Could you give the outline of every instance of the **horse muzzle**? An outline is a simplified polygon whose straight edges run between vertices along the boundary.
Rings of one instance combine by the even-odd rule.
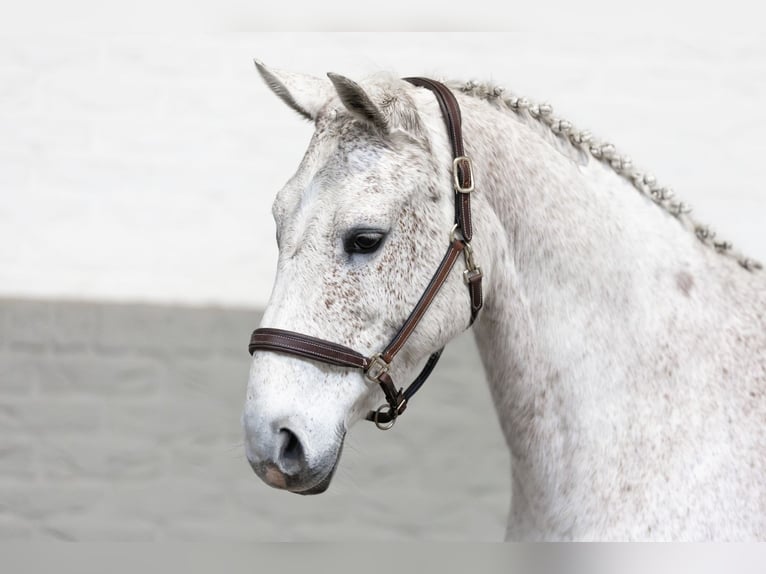
[[[244,422],[245,436],[245,451],[247,459],[255,473],[269,486],[301,494],[318,494],[327,490],[340,458],[345,432],[336,434],[342,438],[329,446],[321,456],[307,457],[307,449],[298,433],[285,424],[271,425],[265,428],[255,429],[250,427],[246,418]]]

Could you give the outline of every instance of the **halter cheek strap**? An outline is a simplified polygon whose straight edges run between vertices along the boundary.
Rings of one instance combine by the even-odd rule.
[[[471,305],[471,325],[475,320],[483,304],[481,268],[475,263],[471,242],[473,229],[471,220],[470,195],[474,188],[474,182],[471,160],[464,154],[460,110],[453,93],[441,83],[425,78],[404,78],[410,83],[430,90],[435,94],[445,120],[453,153],[452,176],[455,195],[455,223],[450,233],[448,249],[431,280],[414,308],[400,329],[382,352],[368,357],[346,346],[287,330],[268,328],[257,328],[251,336],[249,351],[251,355],[257,350],[285,353],[337,366],[361,369],[369,381],[379,384],[386,398],[386,405],[368,413],[367,418],[384,430],[392,427],[398,416],[404,412],[410,399],[428,378],[440,358],[443,348],[432,354],[418,376],[406,389],[397,389],[389,374],[391,363],[409,338],[446,280],[460,255],[463,254],[467,266],[462,275],[469,290]]]

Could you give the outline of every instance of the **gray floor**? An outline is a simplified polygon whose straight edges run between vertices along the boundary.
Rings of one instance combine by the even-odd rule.
[[[328,493],[306,498],[268,488],[255,477],[244,459],[239,421],[249,361],[246,349],[249,333],[259,321],[258,311],[0,299],[0,539],[51,538],[82,540],[399,540],[502,540],[509,501],[509,460],[471,336],[466,334],[448,346],[441,364],[399,424],[387,434],[362,423],[350,431],[338,472]]]

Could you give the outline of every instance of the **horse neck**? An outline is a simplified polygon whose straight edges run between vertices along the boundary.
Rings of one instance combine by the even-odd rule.
[[[688,295],[690,276],[700,272],[739,272],[738,267],[700,244],[678,220],[638,192],[611,169],[566,144],[557,145],[511,115],[485,105],[482,109],[485,125],[468,123],[466,130],[481,186],[475,197],[477,215],[476,246],[489,257],[486,326],[496,323],[492,318],[521,310],[534,322],[530,324],[515,316],[511,322],[517,328],[536,329],[536,333],[525,334],[544,336],[548,327],[561,334],[563,326],[580,327],[576,340],[563,345],[568,348],[592,344],[599,335],[613,341],[612,331],[625,331],[618,321],[632,318],[637,311],[662,310],[669,296]],[[563,341],[557,340],[556,355],[560,357]],[[585,316],[594,309],[598,316]],[[542,344],[534,335],[529,340]]]
[[[723,273],[737,273],[735,262],[722,263],[673,217],[647,199],[605,166],[550,143],[545,137],[510,115],[471,98],[463,98],[466,145],[474,159],[478,190],[474,196],[476,253],[487,274],[486,305],[474,329],[504,434],[510,447],[515,487],[524,482],[528,497],[540,502],[560,495],[577,473],[595,469],[578,469],[574,455],[594,444],[603,447],[592,435],[622,425],[634,396],[661,396],[660,380],[644,379],[632,372],[642,356],[654,359],[673,346],[666,323],[674,320],[679,330],[700,331],[693,314],[675,313],[678,298],[688,298],[692,290],[699,304],[705,303],[707,287],[700,277],[711,275],[710,270],[724,265]]]

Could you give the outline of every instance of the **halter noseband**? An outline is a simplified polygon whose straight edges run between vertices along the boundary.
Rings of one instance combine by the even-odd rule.
[[[463,276],[471,298],[471,325],[476,318],[483,304],[481,283],[483,273],[475,262],[471,245],[472,231],[470,196],[474,186],[471,160],[464,154],[459,106],[452,92],[442,83],[427,78],[413,77],[404,79],[411,84],[431,90],[435,95],[442,111],[453,153],[452,171],[455,194],[455,223],[450,233],[448,250],[412,312],[394,337],[382,352],[368,357],[346,346],[291,331],[269,328],[257,328],[251,336],[249,351],[251,355],[257,350],[281,352],[338,366],[362,369],[368,380],[381,386],[388,404],[368,413],[366,419],[374,422],[378,428],[385,430],[392,427],[397,417],[403,413],[410,399],[429,377],[441,355],[443,347],[431,355],[418,376],[405,390],[401,388],[397,390],[389,374],[390,364],[411,335],[449,275],[462,252],[466,265]]]

